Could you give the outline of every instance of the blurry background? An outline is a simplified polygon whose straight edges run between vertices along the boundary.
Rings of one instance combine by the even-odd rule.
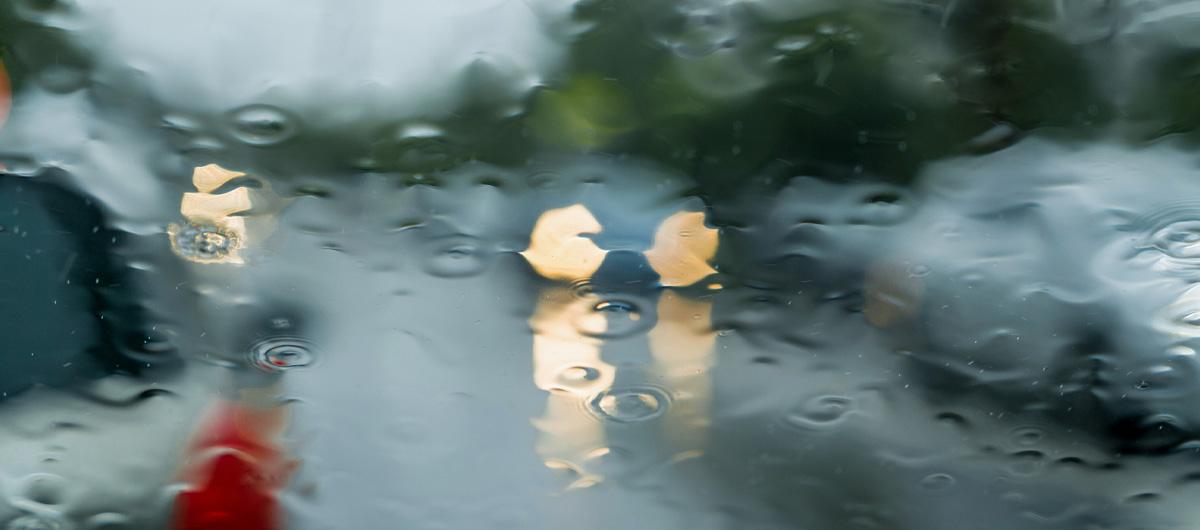
[[[1195,140],[1200,11],[1195,2],[1132,0],[526,0],[361,2],[11,0],[0,5],[0,59],[10,81],[0,88],[0,443],[0,523],[11,528],[615,528],[1191,529],[1200,416],[1190,407],[1197,388],[1199,193]]]

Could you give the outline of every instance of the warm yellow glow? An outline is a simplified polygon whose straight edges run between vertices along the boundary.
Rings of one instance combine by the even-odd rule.
[[[693,284],[716,272],[707,262],[715,256],[718,245],[718,231],[705,226],[703,212],[677,212],[662,222],[655,235],[653,247],[646,251],[644,255],[651,266],[661,277],[661,283],[666,286],[685,286]]]
[[[606,331],[607,323],[605,315],[592,309],[597,299],[592,296],[580,296],[565,288],[556,288],[544,293],[530,322],[534,334],[533,348],[534,379],[536,387],[548,391],[585,397],[610,387],[615,377],[615,367],[600,361],[600,349],[603,342],[595,336]]]
[[[533,331],[533,377],[536,386],[548,393],[545,413],[532,421],[539,432],[535,449],[548,467],[575,472],[576,478],[567,489],[587,487],[605,480],[594,468],[599,460],[610,453],[604,422],[588,411],[592,400],[613,387],[617,368],[601,360],[602,336],[608,325],[604,301],[592,293],[573,291],[562,284],[544,291],[529,322]],[[656,325],[647,335],[656,383],[666,387],[672,399],[659,424],[667,451],[662,457],[677,462],[704,455],[710,418],[712,387],[709,371],[714,364],[716,335],[711,326],[711,302],[709,298],[691,299],[669,289],[661,291]],[[535,225],[528,250],[521,253],[537,273],[548,279],[574,281],[590,278],[600,266],[607,252],[582,235],[601,232],[602,227],[583,205],[546,211]],[[666,287],[693,285],[716,272],[708,263],[717,252],[718,232],[705,226],[703,212],[679,212],[667,218],[657,229],[653,247],[644,254]],[[709,284],[709,290],[720,289],[720,284]],[[602,397],[613,402],[614,396]]]
[[[184,218],[194,222],[214,222],[228,217],[232,214],[249,210],[252,206],[249,190],[245,188],[238,188],[226,193],[217,195],[204,193],[185,193],[181,202],[180,211]]]
[[[898,264],[884,261],[870,267],[864,286],[865,294],[863,313],[869,323],[878,327],[885,327],[906,321],[917,316],[924,293],[924,283],[920,277],[916,277],[909,273],[907,269]]]
[[[591,240],[580,236],[584,234],[599,233],[603,227],[584,206],[577,204],[568,207],[548,210],[536,222],[531,235],[529,248],[520,253],[539,275],[549,279],[570,281],[588,278],[594,274],[603,261],[607,251],[601,249]]]
[[[222,194],[210,193],[228,182],[246,174],[228,170],[214,164],[195,168],[192,178],[193,184],[199,192],[185,192],[180,204],[180,212],[187,224],[172,224],[167,228],[172,247],[176,254],[194,263],[211,264],[240,264],[245,263],[238,252],[246,246],[247,232],[245,219],[234,214],[247,212],[254,206],[250,191],[244,186]]]
[[[226,183],[234,179],[245,175],[245,173],[228,170],[216,164],[210,164],[205,166],[195,168],[192,176],[193,184],[197,190],[202,193],[210,193]]]
[[[533,422],[540,432],[535,451],[550,465],[554,462],[578,471],[582,479],[593,483],[601,479],[584,472],[583,462],[605,445],[602,425],[586,412],[585,403],[588,397],[611,387],[615,377],[615,367],[600,360],[601,340],[594,336],[607,330],[607,320],[603,314],[592,310],[597,299],[590,295],[581,296],[564,287],[558,287],[544,292],[530,321],[533,332],[533,364],[535,386],[549,393],[545,413]]]
[[[675,400],[664,419],[664,436],[677,451],[700,451],[705,445],[709,423],[712,388],[710,370],[715,364],[715,349],[716,335],[711,325],[712,305],[710,299],[694,299],[686,298],[668,289],[662,293],[658,306],[658,323],[649,333],[649,343],[656,370],[674,393]]]

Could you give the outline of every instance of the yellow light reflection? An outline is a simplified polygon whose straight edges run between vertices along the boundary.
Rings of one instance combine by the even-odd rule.
[[[603,426],[585,410],[587,397],[611,387],[615,377],[615,368],[600,359],[601,340],[595,337],[607,329],[607,321],[602,313],[591,311],[597,300],[593,295],[579,295],[564,287],[556,287],[543,292],[530,323],[534,334],[533,343],[534,382],[537,387],[548,392],[545,414],[532,422],[541,431],[535,450],[548,465],[575,470],[580,475],[573,487],[597,483],[601,477],[586,472],[583,462],[605,445]]]
[[[608,323],[600,297],[559,285],[542,291],[530,323],[533,333],[533,377],[536,386],[548,393],[544,415],[532,421],[539,432],[535,450],[549,468],[570,470],[578,476],[567,489],[589,487],[605,479],[592,465],[610,452],[604,423],[588,410],[591,400],[614,385],[617,369],[600,358]],[[660,424],[671,461],[677,462],[702,456],[706,445],[712,389],[709,371],[715,362],[715,335],[711,323],[711,300],[688,298],[673,290],[664,290],[659,297],[657,322],[647,335],[656,381],[668,387],[673,399]],[[549,279],[577,281],[592,277],[607,253],[580,234],[601,232],[602,226],[582,204],[545,212],[535,225],[529,249],[522,254],[537,273]],[[715,255],[718,242],[717,232],[704,226],[702,212],[679,212],[667,218],[657,230],[653,248],[644,254],[664,286],[686,286],[697,282],[716,272],[707,262]]]
[[[919,314],[920,304],[924,297],[924,284],[922,279],[913,275],[904,267],[899,264],[884,261],[872,266],[868,271],[864,286],[865,296],[863,312],[868,322],[877,327],[886,327],[906,322]]]
[[[193,184],[198,191],[185,193],[180,203],[180,212],[187,224],[172,224],[167,228],[173,252],[189,261],[206,264],[241,264],[245,262],[238,252],[246,246],[247,231],[244,217],[234,215],[252,210],[254,203],[250,191],[243,187],[221,194],[210,193],[234,179],[245,175],[245,173],[228,170],[215,164],[195,168],[192,178]]]
[[[677,212],[663,221],[656,233],[653,247],[643,253],[651,266],[661,277],[661,283],[665,286],[685,286],[693,284],[716,272],[707,262],[715,256],[718,245],[718,231],[704,226],[704,214],[700,212]]]
[[[711,325],[711,300],[686,298],[673,291],[663,291],[658,304],[658,323],[649,333],[649,343],[656,370],[674,393],[675,400],[664,419],[664,437],[678,453],[702,451],[705,444],[710,418],[710,406],[712,390],[710,370],[715,364],[715,350],[716,334]]]
[[[588,278],[597,270],[607,254],[591,240],[580,236],[584,234],[600,233],[602,226],[583,205],[576,204],[568,207],[549,210],[542,214],[533,228],[529,248],[520,253],[539,275],[549,279],[570,281]]]

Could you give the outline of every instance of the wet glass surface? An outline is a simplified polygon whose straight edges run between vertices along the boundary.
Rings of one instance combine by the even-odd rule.
[[[947,529],[1180,529],[1196,527],[1200,457],[1200,157],[1197,153],[1200,3],[1162,0],[477,0],[389,2],[6,0],[0,4],[0,528],[55,529]]]

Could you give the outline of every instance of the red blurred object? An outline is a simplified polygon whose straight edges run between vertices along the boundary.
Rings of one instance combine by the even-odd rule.
[[[11,107],[11,86],[3,61],[0,59],[0,128],[5,123]]]
[[[284,406],[258,407],[237,401],[220,400],[206,418],[186,454],[185,476],[190,486],[177,497],[171,529],[176,530],[274,530],[283,528],[283,515],[275,493],[286,484],[296,464],[275,441],[286,420],[286,410]]]

